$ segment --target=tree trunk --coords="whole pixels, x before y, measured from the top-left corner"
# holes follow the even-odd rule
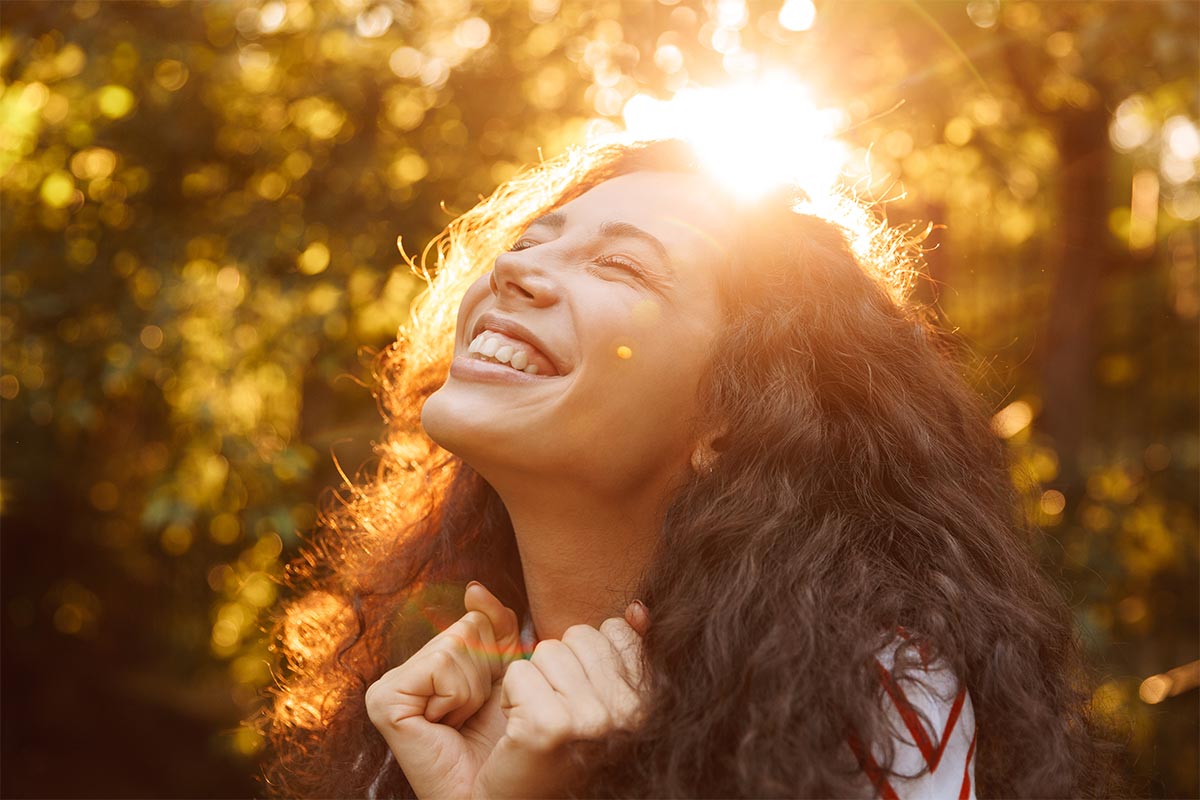
[[[1061,114],[1058,136],[1061,176],[1058,212],[1060,230],[1056,274],[1044,335],[1040,343],[1043,392],[1042,430],[1054,439],[1061,467],[1060,480],[1065,487],[1077,488],[1084,479],[1078,463],[1079,450],[1088,426],[1093,381],[1094,341],[1100,292],[1112,253],[1106,222],[1109,156],[1107,137],[1107,112],[1101,107],[1084,110],[1073,109]]]

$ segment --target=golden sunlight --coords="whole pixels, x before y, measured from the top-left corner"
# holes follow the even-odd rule
[[[311,592],[290,605],[284,625],[284,640],[289,652],[294,659],[307,663],[324,661],[332,656],[336,647],[348,631],[352,621],[353,613],[346,603],[328,592]]]
[[[786,182],[797,184],[811,195],[824,195],[838,180],[850,154],[846,145],[833,137],[846,122],[846,114],[839,109],[819,109],[811,100],[808,88],[783,72],[774,72],[760,78],[712,88],[684,88],[667,101],[660,101],[642,93],[631,97],[622,110],[627,130],[616,139],[676,137],[691,141],[708,166],[735,194],[750,199]]]

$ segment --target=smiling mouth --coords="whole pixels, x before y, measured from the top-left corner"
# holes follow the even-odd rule
[[[515,369],[510,365],[476,353],[462,353],[453,358],[449,371],[451,375],[462,379],[486,382],[505,383],[534,383],[554,380],[563,376],[557,375],[549,376],[537,374]]]
[[[510,360],[503,360],[493,356],[488,356],[480,352],[469,353],[468,357],[485,363],[494,364],[507,367],[511,369],[533,375],[538,375],[538,368],[536,364],[527,364],[523,367],[519,367]]]
[[[474,359],[502,365],[514,371],[532,375],[540,375],[544,377],[556,377],[560,374],[551,360],[535,346],[523,340],[506,333],[485,329],[480,332],[470,343],[467,349],[467,356]]]

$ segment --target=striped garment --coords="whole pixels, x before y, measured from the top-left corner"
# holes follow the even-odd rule
[[[973,708],[968,690],[960,686],[950,670],[935,663],[926,666],[920,679],[907,677],[898,682],[893,680],[890,672],[896,650],[903,641],[903,633],[877,657],[877,670],[887,698],[894,745],[892,777],[884,779],[878,765],[882,757],[882,747],[875,745],[869,754],[855,737],[847,742],[882,800],[975,800],[974,775],[975,728]],[[526,613],[521,630],[521,641],[525,652],[531,651],[537,641],[531,616]],[[918,776],[927,766],[928,771]]]
[[[849,736],[848,745],[883,800],[975,800],[974,768],[976,736],[973,706],[968,689],[960,685],[953,672],[939,662],[924,665],[918,674],[909,674],[897,681],[890,675],[895,651],[903,640],[899,637],[876,658],[877,673],[885,693],[894,751],[891,776],[884,778],[879,767],[883,748],[876,742],[868,751],[854,735]]]

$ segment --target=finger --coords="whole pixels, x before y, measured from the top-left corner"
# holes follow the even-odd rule
[[[470,702],[472,690],[468,674],[453,653],[447,650],[433,652],[429,657],[430,665],[421,665],[428,669],[429,690],[431,694],[423,716],[430,722],[453,723],[457,711]]]
[[[470,698],[460,709],[447,716],[443,723],[457,727],[476,713],[486,702],[491,694],[494,680],[491,676],[489,668],[490,656],[485,655],[485,649],[477,642],[468,641],[465,646],[453,649],[452,654],[467,677],[470,688]]]
[[[541,672],[530,661],[521,660],[512,664],[506,672],[502,683],[500,705],[502,710],[508,712],[520,706],[532,708],[542,706],[555,706],[561,704],[561,698],[556,696],[552,687]]]
[[[490,622],[486,614],[478,611],[472,612],[468,610],[463,616],[456,620],[448,627],[438,632],[410,657],[411,658],[439,650],[443,648],[444,636],[458,636],[464,638],[471,638],[471,632],[484,624],[490,629]]]
[[[523,660],[513,661],[506,672],[502,685],[500,707],[509,720],[505,735],[525,747],[543,751],[551,750],[567,739],[570,729],[570,716],[562,696],[557,694],[544,675],[531,661]]]
[[[624,668],[622,660],[611,640],[600,631],[589,625],[580,624],[571,626],[564,633],[561,641],[571,648],[593,686],[600,687],[608,682]]]
[[[585,739],[601,736],[622,720],[629,718],[636,705],[637,696],[622,677],[623,665],[610,640],[593,627],[581,624],[568,627],[558,647],[552,639],[540,659],[536,653],[531,662],[541,670],[556,691],[564,696],[571,715],[573,736]]]
[[[493,678],[497,678],[504,670],[505,665],[521,655],[520,630],[520,622],[515,611],[507,607],[489,590],[478,581],[470,581],[464,592],[464,604],[467,609],[482,612],[490,622],[493,635],[495,651],[491,666]]]
[[[561,640],[548,639],[540,641],[535,648],[530,662],[544,675],[546,680],[555,691],[569,699],[577,701],[594,701],[595,693],[592,682],[578,656],[571,646]]]
[[[615,618],[609,618],[602,622],[599,630],[612,644],[621,661],[624,668],[626,678],[632,686],[639,686],[642,678],[641,649],[642,645],[642,638],[625,619]]]
[[[485,701],[490,693],[490,685],[503,671],[496,666],[503,661],[498,653],[491,622],[483,612],[478,610],[470,610],[447,631],[456,633],[464,646],[451,648],[465,657],[464,667],[469,669],[473,687],[479,690],[481,696]]]
[[[610,723],[622,727],[636,725],[641,705],[641,687],[637,681],[640,675],[640,638],[633,631],[631,640],[621,632],[621,627],[627,627],[627,623],[618,618],[610,618],[601,623],[601,630],[592,629],[598,641],[586,659],[581,659],[591,678],[596,695],[608,711]]]
[[[531,660],[519,659],[510,664],[503,681],[500,705],[508,720],[505,731],[478,774],[473,797],[524,798],[546,798],[565,797],[575,780],[578,767],[559,750],[560,746],[569,741],[570,719],[561,697],[553,689]]]

